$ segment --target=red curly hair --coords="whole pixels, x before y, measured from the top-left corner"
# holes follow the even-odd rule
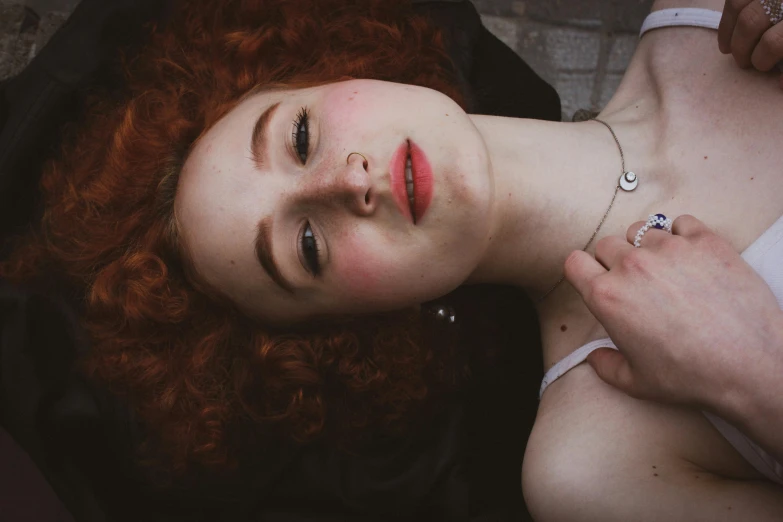
[[[210,297],[189,279],[173,217],[173,202],[180,170],[191,145],[253,89],[279,83],[294,87],[352,78],[369,78],[425,86],[445,93],[464,107],[465,103],[439,31],[423,17],[415,15],[408,0],[181,0],[165,27],[153,27],[149,41],[136,57],[119,61],[126,88],[122,93],[93,93],[83,120],[66,128],[59,156],[45,165],[40,184],[44,211],[40,226],[22,239],[8,260],[0,264],[0,276],[20,282],[55,279],[78,287],[92,349],[79,368],[90,377],[126,399],[155,443],[144,444],[147,459],[165,460],[166,469],[184,472],[192,462],[213,469],[230,469],[238,461],[239,426],[250,424],[260,432],[287,436],[303,443],[333,433],[340,440],[354,440],[359,433],[402,430],[437,390],[452,387],[464,373],[464,364],[449,365],[455,350],[416,314],[390,314],[357,323],[324,325],[313,331],[275,332],[249,320],[229,304]]]

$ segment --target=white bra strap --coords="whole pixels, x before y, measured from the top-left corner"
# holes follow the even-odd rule
[[[707,9],[697,8],[671,8],[657,11],[650,13],[646,18],[641,28],[639,37],[643,36],[647,31],[657,28],[675,26],[692,26],[708,28],[717,30],[722,16],[722,12]],[[783,72],[783,59],[775,65],[779,71]]]
[[[647,31],[658,28],[672,26],[692,26],[708,28],[717,30],[722,14],[720,11],[711,10],[699,8],[672,8],[657,11],[650,13],[646,18],[640,31],[640,37]]]
[[[562,376],[576,366],[584,362],[588,355],[598,348],[608,348],[617,349],[615,345],[610,338],[605,338],[593,341],[579,348],[559,361],[547,371],[542,381],[539,394],[539,399],[541,398],[546,388],[553,382]]]

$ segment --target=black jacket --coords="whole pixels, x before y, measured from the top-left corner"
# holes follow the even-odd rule
[[[76,521],[241,521],[460,520],[521,520],[526,516],[519,486],[521,454],[535,407],[540,359],[523,361],[517,353],[497,353],[493,364],[474,367],[474,383],[442,407],[429,425],[409,437],[380,441],[369,454],[354,457],[317,444],[304,448],[282,445],[263,455],[249,456],[239,475],[227,480],[205,474],[184,487],[160,492],[139,477],[131,457],[138,435],[131,411],[106,392],[95,388],[67,369],[90,346],[77,321],[77,309],[66,295],[42,295],[0,280],[0,463],[0,506],[1,520],[67,520],[70,514]],[[42,162],[57,146],[59,128],[79,113],[86,85],[114,81],[105,72],[107,63],[121,45],[132,52],[142,42],[141,24],[153,18],[165,19],[169,3],[159,0],[83,0],[71,17],[23,72],[0,85],[0,237],[5,239],[36,218],[37,179]],[[483,27],[472,3],[465,1],[415,2],[417,10],[427,14],[445,30],[449,50],[468,95],[470,113],[560,120],[559,96],[517,56]],[[508,314],[505,320],[512,337],[517,318]],[[508,412],[521,412],[525,403],[526,419],[516,419]],[[527,341],[511,338],[504,345]]]

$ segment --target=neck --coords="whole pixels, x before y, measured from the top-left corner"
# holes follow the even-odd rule
[[[622,170],[620,152],[609,130],[598,122],[565,123],[487,116],[470,116],[488,146],[496,186],[495,216],[487,253],[467,283],[513,284],[522,288],[536,302],[562,278],[564,261],[571,251],[582,249],[593,234],[609,206]],[[629,193],[620,190],[606,219],[587,250],[590,254],[601,237],[609,235],[624,235],[628,226],[635,221],[644,220],[671,193],[671,182],[655,153],[663,129],[651,104],[638,103],[599,117],[612,126],[623,149],[626,169],[639,175],[639,188]],[[565,280],[538,305],[540,310],[573,298],[576,294]]]

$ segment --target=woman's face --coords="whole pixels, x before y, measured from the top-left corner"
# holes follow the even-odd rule
[[[444,295],[463,283],[475,269],[487,246],[494,196],[491,169],[485,143],[466,113],[450,98],[432,89],[373,80],[352,80],[304,89],[267,91],[248,97],[216,124],[195,145],[184,166],[175,203],[175,212],[184,244],[199,276],[252,315],[280,325],[335,314],[361,314],[401,309]],[[411,162],[412,191],[406,181],[406,164],[410,154]]]

